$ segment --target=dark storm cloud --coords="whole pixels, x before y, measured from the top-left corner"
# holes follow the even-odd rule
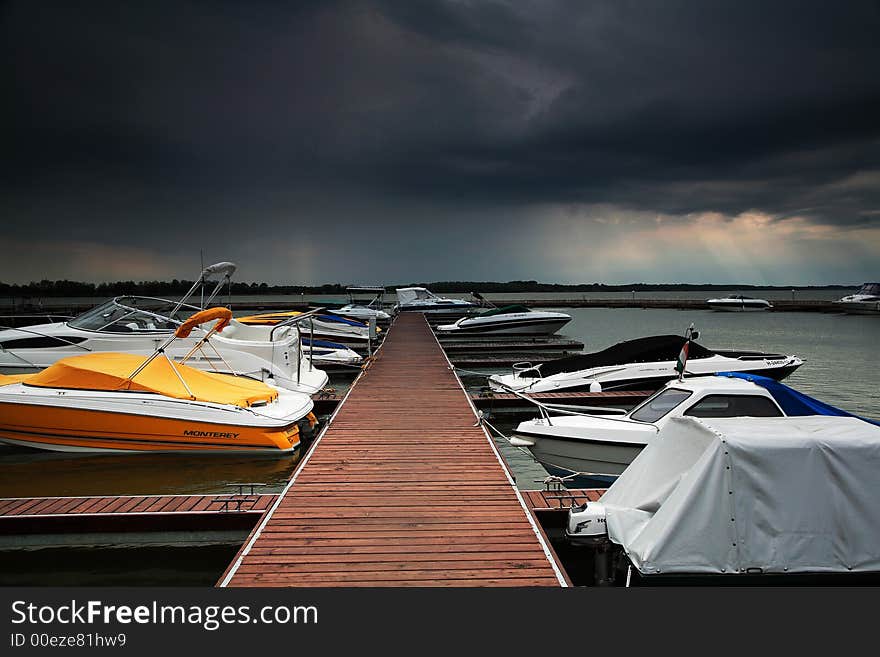
[[[2,12],[2,69],[10,84],[0,113],[7,135],[0,190],[7,234],[21,239],[96,240],[108,244],[160,246],[169,235],[224,250],[242,225],[284,227],[292,238],[313,244],[354,231],[353,243],[384,227],[389,245],[406,239],[397,235],[421,223],[430,231],[485,222],[487,238],[493,225],[524,223],[523,208],[554,204],[604,205],[679,216],[711,211],[730,217],[752,209],[781,218],[801,214],[817,223],[852,228],[880,223],[880,187],[875,176],[880,158],[879,8],[875,2],[851,2],[841,6],[817,2],[570,2],[190,2],[131,4],[7,3]],[[242,251],[258,260],[256,242]],[[335,275],[317,264],[315,277]]]

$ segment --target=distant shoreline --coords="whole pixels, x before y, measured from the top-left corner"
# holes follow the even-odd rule
[[[416,286],[425,287],[436,293],[525,293],[534,292],[549,293],[618,292],[622,293],[672,291],[759,291],[856,290],[860,285],[768,285],[668,283],[662,284],[634,283],[614,285],[597,283],[579,284],[541,283],[535,281],[487,282],[483,281],[442,281],[438,282],[386,285],[386,290],[393,294],[395,288]],[[122,281],[96,284],[63,280],[24,284],[9,284],[0,282],[0,298],[32,299],[66,297],[88,297],[103,298],[121,295],[161,296],[182,296],[194,282],[176,279],[171,281]],[[314,286],[232,282],[227,293],[233,295],[291,295],[310,294],[345,295],[348,284],[337,283]]]

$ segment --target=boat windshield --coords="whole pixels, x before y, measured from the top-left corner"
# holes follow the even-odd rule
[[[857,294],[861,295],[865,295],[880,296],[880,283],[865,283],[861,288]]]
[[[182,305],[173,316],[171,314],[178,302],[155,298],[126,296],[112,299],[76,317],[68,322],[69,326],[83,330],[114,333],[167,333],[172,331],[188,317],[199,309],[193,306]]]
[[[662,418],[685,401],[689,397],[693,394],[692,392],[673,388],[669,388],[658,393],[651,397],[633,410],[629,415],[630,419],[641,422],[652,423]]]

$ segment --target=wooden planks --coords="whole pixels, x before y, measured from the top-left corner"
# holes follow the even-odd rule
[[[362,374],[312,450],[301,463],[288,486],[221,579],[220,586],[556,586],[567,584],[552,558],[552,551],[526,509],[490,438],[475,423],[475,412],[422,314],[404,314],[396,318],[374,363]]]
[[[233,495],[220,494],[213,495],[110,496],[56,497],[32,498],[0,498],[0,518],[29,517],[140,514],[168,514],[215,513],[236,511],[262,514],[278,496],[273,494]],[[238,500],[238,502],[224,502],[224,500]]]

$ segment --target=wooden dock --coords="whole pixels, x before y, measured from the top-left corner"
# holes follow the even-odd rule
[[[9,519],[63,517],[131,514],[208,513],[237,512],[262,514],[276,498],[276,494],[211,494],[207,495],[164,495],[47,497],[27,498],[0,498],[0,526]]]
[[[278,498],[219,581],[219,586],[567,586],[569,582],[556,562],[554,554],[486,431],[475,425],[475,410],[422,314],[403,314],[395,320],[375,361],[359,377]]]
[[[249,533],[276,498],[275,494],[217,494],[211,495],[150,495],[18,498],[0,498],[0,548],[8,549],[71,545],[85,545],[131,543],[238,543]]]

